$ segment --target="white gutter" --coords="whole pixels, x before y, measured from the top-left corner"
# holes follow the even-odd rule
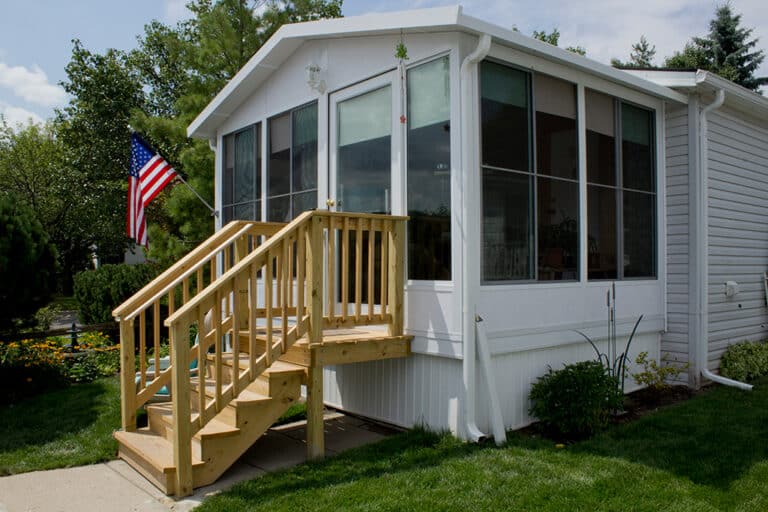
[[[698,344],[696,352],[696,365],[702,377],[721,384],[745,390],[752,390],[752,385],[726,378],[715,374],[707,368],[709,331],[708,326],[708,156],[708,125],[707,114],[721,107],[725,99],[725,91],[722,87],[716,90],[715,100],[701,109],[699,120],[699,166],[701,171],[698,183],[697,216],[698,221],[696,227],[697,242],[696,253],[699,258],[698,274],[692,283],[698,296],[696,301],[697,309],[696,319],[698,323],[694,338]],[[701,75],[697,74],[697,82],[706,79],[706,74]]]
[[[464,241],[462,249],[462,271],[463,357],[462,368],[464,392],[464,413],[467,439],[477,442],[486,436],[476,426],[475,388],[476,380],[475,306],[480,284],[479,258],[475,253],[479,251],[480,242],[479,237],[479,186],[480,176],[477,149],[479,145],[476,114],[478,101],[477,72],[477,64],[490,52],[491,38],[489,34],[482,34],[474,51],[463,60],[460,71],[461,77],[461,106],[462,176],[463,202],[462,207],[462,218]]]

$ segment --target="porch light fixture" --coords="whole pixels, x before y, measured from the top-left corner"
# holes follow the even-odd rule
[[[326,84],[321,75],[321,69],[319,65],[313,63],[306,67],[307,77],[307,83],[311,89],[315,90],[320,93],[324,93],[326,88]]]

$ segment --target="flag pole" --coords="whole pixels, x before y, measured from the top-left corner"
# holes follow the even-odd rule
[[[186,180],[185,181],[181,175],[177,171],[176,176],[185,186],[191,190],[200,201],[211,211],[211,215],[217,217],[219,216],[219,212],[212,207],[197,191],[188,184]]]

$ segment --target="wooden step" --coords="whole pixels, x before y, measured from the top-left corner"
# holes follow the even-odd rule
[[[384,331],[356,329],[334,329],[324,331],[322,344],[309,344],[307,339],[303,338],[294,343],[279,360],[306,367],[317,365],[321,366],[346,364],[404,357],[410,356],[412,335],[390,336]]]
[[[168,440],[146,428],[142,428],[134,432],[115,431],[114,436],[118,443],[118,455],[157,487],[167,494],[175,494],[175,468],[172,444]],[[199,473],[204,465],[203,461],[193,456],[193,473]]]

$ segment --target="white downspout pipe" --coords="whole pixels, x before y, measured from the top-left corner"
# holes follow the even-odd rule
[[[725,89],[718,89],[714,101],[701,109],[700,122],[699,160],[701,172],[699,194],[700,194],[699,241],[698,254],[702,261],[701,266],[701,274],[697,285],[701,310],[699,316],[698,336],[697,365],[702,376],[711,381],[745,390],[752,390],[753,386],[748,384],[723,377],[713,373],[707,368],[709,334],[708,325],[708,189],[708,125],[707,114],[721,107],[725,99]]]
[[[475,307],[480,279],[478,251],[480,246],[479,233],[479,210],[480,206],[479,187],[480,176],[478,150],[479,136],[476,112],[479,101],[479,94],[477,84],[477,64],[490,52],[491,38],[489,34],[482,34],[474,51],[463,60],[460,70],[461,84],[461,118],[460,127],[462,150],[462,229],[463,233],[462,262],[462,321],[463,355],[462,367],[464,396],[464,415],[467,439],[476,442],[485,437],[476,424],[475,390],[476,378]]]

